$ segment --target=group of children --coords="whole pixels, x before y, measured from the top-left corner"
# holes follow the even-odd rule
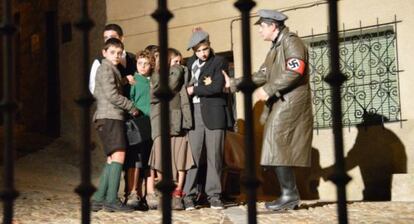
[[[162,177],[160,129],[160,101],[154,94],[159,87],[159,54],[157,45],[150,45],[145,49],[136,53],[135,58],[131,53],[124,51],[122,28],[115,24],[107,24],[104,30],[104,38],[105,42],[102,52],[103,58],[96,59],[92,66],[90,77],[90,90],[96,100],[96,111],[93,117],[94,124],[107,157],[105,165],[100,176],[98,190],[92,195],[92,211],[98,211],[102,209],[111,212],[156,209],[160,200],[160,195],[154,186]],[[181,65],[182,59],[181,53],[175,49],[168,49],[169,79],[169,86],[174,95],[169,104],[170,118],[170,136],[173,179],[176,183],[176,187],[172,194],[172,208],[179,210],[184,209],[182,198],[186,171],[195,166],[188,138],[188,131],[192,126],[193,119],[187,87],[191,78],[187,67]],[[130,145],[125,137],[125,113],[134,117],[147,116],[151,122],[151,138],[136,145]],[[120,184],[122,171],[124,171],[125,183],[125,193],[123,201],[117,197]]]

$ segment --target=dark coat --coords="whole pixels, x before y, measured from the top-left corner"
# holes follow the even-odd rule
[[[225,80],[221,70],[228,70],[228,64],[224,57],[214,55],[212,51],[211,54],[205,65],[201,69],[198,81],[198,86],[194,86],[194,95],[199,96],[200,98],[200,103],[202,118],[206,127],[212,130],[215,129],[225,129],[232,126],[228,108],[227,107],[227,99],[226,95],[223,91]],[[191,74],[191,67],[197,58],[194,54],[187,62],[187,66]],[[207,78],[211,78],[211,83],[206,85],[203,81]]]

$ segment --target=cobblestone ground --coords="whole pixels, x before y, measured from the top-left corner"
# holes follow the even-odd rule
[[[16,166],[16,185],[20,194],[15,203],[14,219],[16,224],[37,223],[80,223],[80,198],[72,191],[79,183],[79,169],[75,157],[70,157],[62,148],[64,143],[57,141],[44,150],[23,157],[18,160]],[[414,223],[414,202],[350,202],[347,207],[349,223]],[[263,201],[257,204],[257,217],[258,223],[272,224],[277,223],[297,223],[302,224],[338,223],[336,203],[312,201],[304,201],[299,210],[280,212],[270,212],[265,210]],[[247,209],[246,205],[227,207],[224,211],[207,208],[191,211],[173,211],[173,223],[196,223],[208,224],[219,223],[229,224],[234,223],[247,223]],[[160,211],[154,210],[149,212],[117,213],[110,213],[102,211],[91,214],[91,223],[161,223],[162,218]],[[99,162],[97,166],[93,166],[94,171],[99,170]],[[93,158],[100,157],[94,154]],[[96,174],[93,181],[96,182]]]

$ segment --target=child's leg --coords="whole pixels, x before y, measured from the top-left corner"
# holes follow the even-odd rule
[[[125,157],[125,150],[118,150],[109,156],[111,161],[109,176],[108,187],[106,197],[106,202],[110,203],[114,203],[117,201],[118,197],[118,193],[123,165],[123,164]]]
[[[147,192],[146,199],[149,209],[157,209],[159,201],[159,195],[156,193],[155,188],[155,170],[152,169],[151,168],[149,177],[147,177]]]
[[[140,198],[142,198],[143,194],[142,183],[143,185],[143,178],[141,177],[142,175],[141,173],[143,169],[141,168],[136,168],[136,183],[134,187],[134,189],[137,193],[137,196]]]
[[[182,210],[184,209],[184,205],[182,201],[183,193],[183,188],[185,175],[185,171],[178,171],[178,182],[176,183],[176,187],[172,194],[172,209],[177,210]]]
[[[137,182],[139,174],[139,172],[138,168],[128,168],[126,172],[127,172],[127,193],[130,193],[136,190],[137,188]]]
[[[157,170],[156,173],[156,178],[157,176],[156,181],[159,182],[162,180],[162,173]]]
[[[108,187],[109,173],[110,169],[109,158],[107,158],[107,162],[106,162],[99,179],[99,183],[97,191],[93,194],[92,199],[93,201],[98,202],[103,202],[105,198],[107,189]]]
[[[183,189],[184,182],[185,178],[185,171],[178,171],[178,180],[176,188],[176,190],[182,191]]]
[[[131,193],[135,194],[136,189],[139,175],[138,165],[140,161],[139,160],[139,155],[140,147],[136,145],[132,146],[128,146],[125,154],[125,158],[124,165],[126,169],[125,170],[125,177],[126,181],[125,186],[125,194],[127,198]]]
[[[147,188],[148,180],[150,173],[150,169],[142,169],[141,173],[142,175],[140,176],[142,189],[143,195],[144,198],[147,194],[148,193]]]
[[[150,174],[147,178],[146,184],[147,184],[146,188],[147,194],[154,194],[155,192],[155,187],[154,189],[155,183],[155,170],[151,169],[149,170]]]

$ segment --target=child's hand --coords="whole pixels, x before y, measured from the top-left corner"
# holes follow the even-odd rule
[[[268,98],[269,100],[269,95],[264,91],[263,87],[260,87],[258,90],[257,88],[256,95],[258,99],[259,100],[263,101],[267,101]]]
[[[130,112],[131,115],[135,117],[139,115],[139,110],[138,109],[134,107]]]
[[[193,95],[194,91],[194,87],[193,86],[189,86],[188,88],[187,86],[187,92],[189,96]]]
[[[223,70],[222,69],[222,73],[225,79],[225,88],[230,88],[230,78],[227,73]]]
[[[225,93],[229,93],[230,91],[231,82],[230,78],[227,73],[223,70],[222,69],[222,73],[225,79],[225,85],[223,89],[224,94]]]
[[[135,85],[136,82],[133,76],[131,75],[127,75],[126,77],[128,81],[129,84],[131,85]]]

